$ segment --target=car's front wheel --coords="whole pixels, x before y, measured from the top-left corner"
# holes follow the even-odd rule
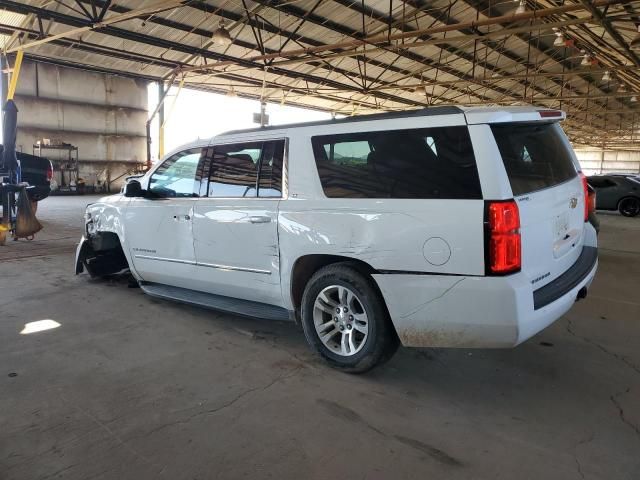
[[[315,273],[306,286],[302,301],[302,324],[307,341],[330,365],[351,373],[362,373],[389,359],[397,349],[398,340],[383,301],[371,277],[360,272],[347,263],[328,265]]]
[[[622,199],[619,204],[619,212],[624,216],[629,217],[633,217],[637,216],[640,212],[640,199],[632,197]]]

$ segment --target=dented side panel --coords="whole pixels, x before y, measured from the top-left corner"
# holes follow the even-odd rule
[[[301,200],[289,200],[281,203],[278,222],[280,246],[281,251],[286,253],[281,260],[283,292],[291,292],[291,274],[296,260],[305,256],[317,254],[332,255],[360,260],[379,271],[410,272],[445,274],[482,275],[484,270],[483,229],[483,202],[479,200],[388,200],[347,199]],[[481,241],[469,242],[470,237]]]

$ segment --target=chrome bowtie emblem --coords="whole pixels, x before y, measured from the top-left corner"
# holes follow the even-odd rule
[[[572,209],[576,208],[578,201],[578,199],[574,197],[572,197],[569,202],[570,206]]]

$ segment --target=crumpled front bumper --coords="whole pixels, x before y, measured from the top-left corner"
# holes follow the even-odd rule
[[[86,259],[92,252],[92,248],[90,243],[83,235],[76,248],[75,261],[75,274],[78,275],[84,271],[84,263]]]

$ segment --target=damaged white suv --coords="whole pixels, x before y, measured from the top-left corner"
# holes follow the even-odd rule
[[[587,220],[586,184],[569,143],[558,123],[565,117],[561,111],[526,108],[476,108],[440,107],[417,111],[354,117],[338,120],[232,132],[185,146],[168,155],[141,178],[128,181],[123,194],[107,197],[87,207],[86,233],[77,249],[76,271],[105,276],[128,267],[144,292],[151,295],[255,317],[300,321],[309,344],[333,366],[352,372],[362,372],[389,358],[399,345],[422,347],[515,347],[562,316],[578,298],[584,297],[597,269],[596,232]]]

